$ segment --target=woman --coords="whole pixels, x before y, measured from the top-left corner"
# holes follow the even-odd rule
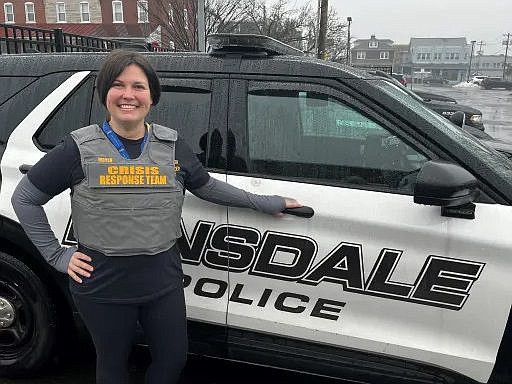
[[[109,119],[100,126],[92,125],[74,131],[38,162],[20,182],[12,198],[14,209],[27,234],[48,262],[58,270],[70,275],[70,290],[76,305],[93,339],[97,354],[97,384],[128,383],[127,362],[135,334],[137,320],[141,323],[153,359],[147,374],[147,384],[176,382],[185,363],[187,350],[186,320],[180,255],[176,247],[176,239],[180,237],[180,221],[185,187],[200,198],[220,204],[251,208],[274,215],[287,208],[301,207],[295,200],[274,196],[253,195],[210,177],[190,148],[172,129],[155,124],[150,125],[144,121],[152,106],[158,103],[161,92],[157,74],[143,56],[135,52],[115,51],[108,56],[97,77],[97,89],[100,100],[107,110]],[[74,234],[78,241],[78,247],[62,247],[50,228],[42,207],[50,199],[70,187]]]

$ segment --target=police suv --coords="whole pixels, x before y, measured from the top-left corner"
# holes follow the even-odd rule
[[[209,53],[146,53],[159,74],[163,89],[161,101],[148,120],[177,129],[214,177],[254,193],[290,196],[315,209],[312,218],[290,215],[274,218],[254,211],[213,205],[186,193],[180,243],[183,266],[191,351],[206,355],[374,383],[512,383],[511,363],[512,241],[512,163],[413,98],[391,82],[342,65],[297,55],[291,48],[261,37],[216,35],[211,38]],[[67,277],[49,267],[26,237],[9,203],[14,189],[24,173],[71,130],[104,120],[106,115],[95,91],[95,76],[106,54],[98,53],[4,55],[0,57],[0,376],[33,373],[52,356],[58,336],[80,324],[67,290]],[[75,244],[68,193],[53,198],[45,207],[50,224],[63,244]]]

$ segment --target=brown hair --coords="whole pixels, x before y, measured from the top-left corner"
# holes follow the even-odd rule
[[[113,50],[107,57],[98,74],[96,82],[97,92],[101,102],[106,107],[106,96],[116,78],[130,65],[138,65],[145,74],[148,80],[153,105],[156,105],[159,101],[161,93],[161,86],[156,72],[144,56],[139,53],[133,51],[119,50]]]

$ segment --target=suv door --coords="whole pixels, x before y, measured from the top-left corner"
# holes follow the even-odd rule
[[[438,156],[406,134],[388,118],[333,87],[316,84],[314,80],[302,79],[298,82],[252,80],[248,78],[232,80],[229,133],[233,147],[228,149],[228,182],[253,193],[288,196],[314,208],[315,214],[310,220],[288,215],[278,218],[229,207],[229,234],[234,250],[230,256],[230,298],[227,321],[232,341],[240,347],[233,350],[234,358],[244,358],[238,352],[252,348],[257,333],[339,347],[336,359],[348,349],[425,363],[455,371],[485,383],[491,373],[510,310],[511,284],[503,285],[512,271],[509,261],[512,244],[508,233],[512,220],[512,207],[495,204],[477,204],[475,220],[443,217],[438,207],[414,204],[412,196],[416,175],[424,163]],[[257,338],[272,341],[272,348],[287,351],[301,363],[304,352],[293,351],[292,342],[284,341],[276,345],[274,338]],[[320,350],[316,346],[309,351],[312,362],[321,359]],[[385,369],[373,363],[372,370]],[[360,358],[371,360],[367,354]]]

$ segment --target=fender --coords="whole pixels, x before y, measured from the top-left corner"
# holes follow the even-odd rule
[[[0,250],[4,251],[12,256],[17,258],[28,266],[40,277],[42,281],[50,287],[57,288],[60,294],[66,298],[67,305],[74,309],[74,305],[68,287],[67,276],[57,271],[48,264],[40,254],[36,247],[29,240],[20,224],[6,217],[0,216]]]

